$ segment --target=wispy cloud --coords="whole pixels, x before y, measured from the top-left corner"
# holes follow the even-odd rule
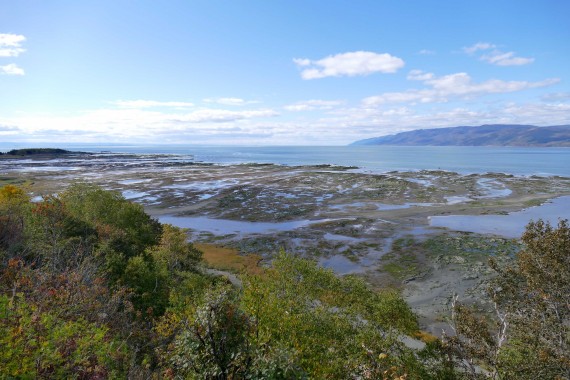
[[[434,55],[437,53],[433,50],[425,49],[423,49],[418,52],[419,55]]]
[[[520,104],[512,103],[496,103],[485,107],[478,107],[474,109],[468,106],[460,106],[449,109],[436,108],[426,111],[421,111],[413,107],[375,108],[365,106],[349,108],[343,110],[333,117],[321,120],[320,124],[311,124],[311,128],[324,129],[327,125],[331,130],[326,136],[339,134],[343,131],[350,130],[350,136],[353,141],[359,138],[373,137],[421,128],[430,128],[449,127],[463,125],[499,124],[529,124],[542,126],[570,124],[570,104],[562,104],[526,103]]]
[[[0,34],[0,57],[16,57],[26,50],[20,45],[26,40],[25,36],[21,35],[13,34]]]
[[[0,134],[12,134],[17,132],[21,130],[17,127],[8,125],[1,125],[0,123]]]
[[[354,107],[340,107],[320,118],[286,120],[278,118],[275,111],[262,109],[244,113],[233,111],[207,109],[186,113],[159,112],[146,109],[106,109],[90,111],[73,116],[28,115],[15,118],[0,117],[0,125],[13,126],[0,133],[15,141],[28,141],[105,142],[119,140],[146,143],[164,142],[179,143],[227,144],[271,144],[278,145],[305,144],[318,145],[345,144],[359,139],[420,128],[432,128],[463,125],[474,125],[498,123],[546,125],[557,125],[570,124],[570,103],[549,104],[540,102],[534,103],[494,103],[483,106],[462,105],[450,108],[445,105],[438,105],[428,109],[399,105],[392,107],[373,107],[362,104]]]
[[[479,51],[487,51],[492,49],[494,50],[480,56],[479,59],[488,63],[499,66],[518,66],[532,63],[536,59],[528,57],[518,57],[515,52],[504,52],[498,49],[496,45],[485,42],[480,42],[468,47],[463,47],[463,51],[468,54],[471,55]]]
[[[11,118],[0,117],[0,125],[10,125],[20,129],[6,128],[5,134],[13,134],[30,141],[34,140],[57,141],[60,136],[65,141],[111,141],[116,140],[150,142],[194,142],[197,136],[209,136],[209,142],[216,142],[221,135],[242,135],[242,139],[250,136],[270,133],[265,126],[269,124],[271,120],[280,114],[272,109],[262,109],[243,111],[235,111],[219,109],[201,109],[189,112],[178,109],[153,110],[146,108],[105,108],[86,111],[73,115],[29,115]],[[227,143],[233,142],[228,138]]]
[[[405,65],[402,59],[386,53],[380,54],[367,51],[357,51],[344,53],[328,56],[319,60],[312,60],[305,58],[296,58],[292,60],[296,65],[302,68],[301,77],[306,80],[323,78],[327,77],[354,76],[360,76],[369,75],[375,73],[393,73]]]
[[[473,54],[478,51],[492,49],[496,47],[496,45],[490,43],[484,42],[478,42],[471,46],[462,48],[463,51],[468,54]]]
[[[240,98],[232,97],[222,97],[220,98],[210,98],[204,99],[204,102],[209,103],[214,103],[222,105],[237,106],[243,106],[245,105],[259,103],[258,101],[245,100]]]
[[[246,111],[234,111],[218,109],[202,109],[186,114],[177,116],[172,119],[178,122],[197,123],[227,123],[247,119],[267,117],[274,117],[279,115],[277,112],[269,109],[254,110]]]
[[[119,100],[112,103],[122,108],[141,108],[164,107],[174,107],[181,108],[192,107],[195,105],[189,102],[171,101],[166,102],[162,101],[146,100]]]
[[[21,68],[15,64],[11,63],[13,64],[3,65],[5,66],[0,66],[0,74],[5,75],[12,75],[21,76],[25,75],[25,71]]]
[[[570,92],[560,92],[556,93],[550,93],[542,96],[540,100],[547,101],[561,101],[570,100]]]
[[[481,56],[480,59],[494,65],[503,66],[516,66],[525,65],[534,62],[534,58],[517,57],[514,52],[510,52],[504,53],[500,51],[496,50],[491,53]]]
[[[433,73],[428,73],[424,72],[421,70],[411,70],[408,75],[407,78],[408,80],[425,81],[435,78]]]
[[[304,101],[284,106],[283,109],[290,111],[301,111],[322,110],[328,110],[341,105],[344,104],[344,101],[338,100],[307,100],[309,101]]]
[[[561,80],[557,78],[547,79],[539,82],[517,81],[506,81],[494,79],[478,83],[473,82],[471,77],[466,73],[458,73],[437,77],[431,73],[426,73],[416,70],[411,72],[408,78],[422,81],[429,88],[421,89],[413,89],[402,92],[389,92],[363,99],[363,103],[367,105],[376,105],[390,103],[422,103],[445,102],[454,99],[463,99],[492,94],[516,92],[528,89],[549,86],[557,83]]]

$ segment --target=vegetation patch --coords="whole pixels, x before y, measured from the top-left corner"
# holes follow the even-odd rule
[[[485,261],[491,257],[503,258],[504,259],[511,257],[520,250],[521,246],[516,240],[466,233],[462,233],[457,235],[451,235],[445,234],[431,237],[420,245],[426,252],[429,257],[438,258],[448,262],[451,258],[458,257],[462,258],[461,263],[471,263],[481,261]]]
[[[26,180],[22,178],[14,177],[0,176],[0,186],[11,185],[21,185],[26,183],[27,182]]]
[[[0,152],[0,155],[9,156],[17,156],[21,157],[26,156],[36,156],[43,155],[47,156],[52,155],[60,155],[83,154],[87,154],[83,152],[75,152],[57,148],[26,148],[24,149],[13,149],[5,153]]]
[[[239,273],[256,274],[261,274],[263,270],[259,265],[259,264],[262,259],[259,255],[254,254],[240,255],[238,250],[233,248],[228,248],[206,243],[196,243],[195,247],[203,253],[203,259],[209,267],[216,269]]]
[[[379,270],[389,274],[397,280],[402,280],[419,275],[422,272],[419,258],[417,254],[417,245],[415,239],[411,236],[407,236],[394,241],[390,252],[382,256],[381,261],[382,263]]]

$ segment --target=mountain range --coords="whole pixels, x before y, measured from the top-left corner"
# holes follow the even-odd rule
[[[493,124],[491,125],[450,127],[446,128],[424,129],[402,132],[397,134],[359,140],[349,145],[396,145],[419,146],[507,146],[550,147],[570,147],[570,125],[540,127],[531,125],[515,125]]]

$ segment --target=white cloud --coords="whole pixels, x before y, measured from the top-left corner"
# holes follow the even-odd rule
[[[204,99],[204,102],[210,103],[214,103],[223,105],[236,106],[243,106],[245,105],[259,103],[256,101],[248,101],[240,98],[230,97],[223,97],[221,98],[212,98]]]
[[[20,45],[27,39],[23,35],[9,34],[0,34],[0,57],[16,57],[26,51]]]
[[[534,58],[516,57],[514,52],[509,52],[505,53],[495,50],[493,53],[481,56],[480,59],[489,63],[494,64],[500,66],[515,66],[528,64],[534,62]]]
[[[146,109],[105,109],[89,111],[71,116],[28,115],[10,118],[0,116],[0,126],[13,126],[18,129],[0,127],[0,134],[15,141],[105,142],[114,141],[124,141],[146,143],[190,143],[194,144],[291,145],[299,144],[316,145],[346,144],[359,139],[421,128],[432,128],[465,125],[475,125],[499,123],[512,124],[557,125],[570,124],[570,104],[522,103],[494,103],[490,104],[464,105],[453,108],[443,104],[419,108],[402,105],[391,107],[371,107],[364,105],[353,107],[339,107],[319,118],[308,118],[304,115],[298,119],[287,120],[275,117],[277,112],[267,109],[241,112],[212,109],[202,109],[191,112],[162,112]]]
[[[570,103],[550,104],[535,103],[519,104],[512,103],[499,110],[494,110],[498,115],[502,115],[512,123],[519,124],[550,125],[557,125],[570,124]]]
[[[489,43],[484,43],[480,42],[468,47],[464,47],[463,50],[466,54],[473,55],[475,52],[480,51],[495,49],[491,52],[486,54],[481,55],[479,59],[488,63],[500,66],[518,66],[528,64],[534,62],[534,58],[517,57],[514,52],[503,52],[500,50],[496,49],[496,45]]]
[[[309,59],[299,59],[295,58],[294,57],[293,62],[299,66],[307,66],[311,65],[311,60]]]
[[[0,74],[5,75],[16,75],[21,76],[25,75],[25,71],[21,68],[19,67],[15,64],[7,64],[9,65],[0,66]]]
[[[163,107],[177,107],[181,108],[192,107],[195,105],[193,103],[185,102],[181,102],[175,101],[167,102],[148,100],[119,100],[112,103],[116,105],[123,108],[140,108]]]
[[[431,73],[427,73],[420,70],[411,70],[408,75],[407,78],[409,80],[425,81],[433,78],[435,74]]]
[[[299,102],[292,104],[282,107],[286,110],[291,111],[300,111],[323,110],[328,110],[341,105],[344,104],[344,101],[334,100],[309,100],[307,101]]]
[[[437,77],[430,73],[425,73],[417,71],[411,75],[411,79],[421,80],[430,88],[422,89],[414,89],[403,92],[390,92],[375,96],[369,97],[363,99],[363,104],[371,106],[389,103],[413,103],[417,102],[421,103],[446,102],[455,98],[463,99],[490,94],[506,93],[520,91],[527,89],[550,86],[557,83],[561,80],[557,78],[548,79],[537,82],[490,80],[479,83],[475,83],[467,73],[458,73]]]
[[[136,108],[116,108],[85,111],[77,114],[61,116],[55,115],[29,115],[4,119],[0,114],[0,125],[9,125],[20,129],[16,131],[19,140],[36,141],[86,142],[95,141],[121,141],[155,143],[156,141],[177,143],[186,142],[195,143],[199,139],[207,139],[210,143],[223,142],[230,143],[266,135],[272,133],[263,125],[269,125],[269,121],[280,114],[270,109],[262,109],[246,111],[233,111],[218,109],[204,109],[188,112],[178,109],[164,111]],[[13,135],[14,131],[5,131]]]
[[[496,45],[490,43],[484,42],[479,42],[469,47],[464,47],[462,48],[464,52],[468,54],[472,54],[478,51],[491,49],[496,47]]]
[[[336,116],[325,119],[321,119],[319,123],[311,122],[310,127],[316,130],[324,130],[328,127],[327,137],[335,138],[342,140],[342,133],[350,132],[344,139],[349,142],[362,138],[373,137],[422,128],[435,128],[465,125],[499,124],[528,124],[541,126],[570,124],[570,104],[555,104],[533,103],[516,104],[504,103],[495,103],[484,107],[478,106],[474,108],[463,106],[448,109],[440,106],[423,111],[409,107],[399,107],[386,109],[380,108],[373,108],[365,106],[350,108],[337,112]],[[314,138],[317,142],[319,137],[315,132]]]
[[[0,123],[0,134],[14,134],[20,131],[21,130],[17,127],[8,125],[1,125]]]
[[[292,60],[299,66],[304,68],[301,72],[302,79],[315,79],[328,77],[351,76],[363,76],[378,72],[383,73],[393,73],[404,66],[404,60],[386,53],[381,54],[365,51],[356,51],[332,55],[316,61],[304,58],[297,58]]]
[[[186,114],[177,116],[171,119],[178,122],[199,123],[227,123],[247,119],[269,117],[274,117],[279,115],[278,113],[272,110],[268,109],[245,111],[234,111],[218,109],[202,109]]]
[[[423,49],[419,51],[418,54],[423,55],[435,55],[436,53],[435,51],[426,49]]]

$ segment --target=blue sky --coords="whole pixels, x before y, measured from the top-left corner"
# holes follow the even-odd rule
[[[497,123],[548,125],[570,124],[570,2],[566,1],[333,1],[117,1],[55,1],[0,0],[0,142],[90,142],[270,145],[339,145],[362,139],[414,129]]]

